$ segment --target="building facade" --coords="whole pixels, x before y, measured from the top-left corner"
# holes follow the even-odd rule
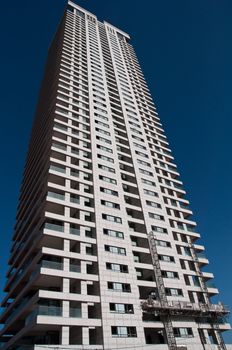
[[[199,236],[182,183],[159,118],[128,35],[107,22],[100,23],[95,16],[73,3],[69,2],[50,49],[41,90],[26,163],[21,191],[5,289],[6,295],[2,303],[4,309],[0,320],[3,325],[1,332],[1,348],[14,350],[77,349],[187,349],[191,350],[226,349],[220,333],[230,328],[224,319],[227,311],[222,304],[211,304],[211,298],[219,292],[211,282],[213,274],[201,270],[209,262],[204,254],[204,247],[197,243]]]

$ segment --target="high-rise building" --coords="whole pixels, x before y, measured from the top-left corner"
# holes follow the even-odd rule
[[[204,247],[197,243],[200,236],[197,230],[172,154],[133,48],[128,34],[106,22],[101,23],[96,16],[69,1],[49,52],[29,148],[21,191],[5,289],[6,295],[2,303],[4,309],[0,320],[3,325],[1,332],[2,350],[89,349],[152,349],[162,350],[186,349],[193,350],[226,349],[221,332],[230,328],[225,318],[228,311],[221,303],[213,304],[210,299],[219,292],[212,282],[213,274],[201,270],[209,262],[204,254]]]

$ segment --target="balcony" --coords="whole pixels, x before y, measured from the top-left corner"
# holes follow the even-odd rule
[[[80,273],[81,271],[81,266],[80,265],[70,264],[70,268],[68,269],[72,272],[75,272]]]
[[[217,289],[217,288],[214,282],[210,281],[206,281],[205,284],[206,287],[208,288],[212,288]]]
[[[195,227],[193,227],[187,226],[187,231],[196,233],[197,231]]]
[[[62,232],[64,232],[64,226],[60,224],[46,222],[44,226],[45,229],[57,231]]]
[[[50,170],[62,173],[66,173],[66,168],[65,167],[53,165],[51,163],[50,168]]]
[[[72,317],[76,318],[80,318],[82,317],[82,313],[81,308],[70,308],[69,311],[69,316]]]
[[[54,198],[60,200],[65,200],[65,195],[57,192],[54,192],[48,191],[47,196],[48,194],[48,197]]]
[[[44,260],[42,260],[41,265],[42,268],[46,268],[59,270],[63,270],[63,263],[59,262]]]
[[[39,305],[36,311],[37,311],[37,315],[52,316],[62,316],[62,307],[55,306],[51,306]]]
[[[80,235],[80,228],[74,227],[75,226],[71,224],[70,227],[70,232],[69,230],[70,234],[81,236]]]
[[[200,252],[196,254],[196,258],[199,259],[207,259],[205,255],[205,254],[206,253]]]

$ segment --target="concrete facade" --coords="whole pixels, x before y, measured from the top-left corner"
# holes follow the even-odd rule
[[[178,301],[199,305],[210,303],[210,298],[218,293],[217,288],[209,282],[214,274],[199,271],[208,263],[203,246],[196,243],[200,236],[191,217],[192,213],[169,146],[130,40],[129,35],[106,22],[100,23],[95,16],[70,1],[49,52],[26,164],[5,290],[7,294],[2,303],[4,310],[0,320],[4,325],[1,333],[2,349],[22,350],[69,349],[168,349],[167,340],[162,317],[144,312],[140,304],[150,296],[157,298],[157,284],[147,234],[153,231],[156,238],[158,255],[165,288],[166,298],[170,303]],[[191,314],[187,317],[173,317],[172,322],[178,349],[201,350],[220,349],[220,332],[231,328],[226,321],[216,325],[214,320],[197,318]]]

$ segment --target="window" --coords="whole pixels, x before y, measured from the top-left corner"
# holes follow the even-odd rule
[[[97,148],[101,150],[109,153],[113,153],[113,151],[109,148],[104,146],[98,145],[97,144]]]
[[[139,168],[140,173],[145,174],[143,175],[153,176],[153,173],[149,171]]]
[[[159,260],[166,262],[175,262],[174,257],[172,256],[163,255],[159,255]]]
[[[95,120],[95,123],[106,128],[109,128],[108,124],[101,122],[97,120]]]
[[[148,163],[139,159],[137,159],[137,163],[148,167],[150,167],[152,166]]]
[[[191,248],[186,247],[182,247],[184,251],[184,255],[189,256],[191,257],[192,255],[190,249]]]
[[[192,328],[173,328],[175,337],[184,337],[182,338],[189,337],[193,337],[193,333]]]
[[[173,271],[162,271],[162,277],[165,278],[174,278],[179,279],[179,276],[177,272]]]
[[[141,180],[142,182],[143,183],[147,185],[154,186],[156,186],[155,182],[142,178]]]
[[[117,326],[113,326],[111,327],[112,337],[137,337],[136,328],[137,327],[133,327]]]
[[[124,234],[122,232],[109,229],[103,229],[103,233],[106,235],[116,238],[124,239],[122,238],[124,238]]]
[[[171,243],[166,241],[158,240],[156,240],[157,245],[164,247],[166,247],[170,248],[171,247]]]
[[[101,200],[101,204],[108,207],[118,209],[120,209],[120,205],[118,203],[114,203],[109,201]]]
[[[132,139],[133,138],[141,142],[143,142],[145,141],[141,138],[134,135],[132,135]]]
[[[181,289],[173,288],[165,288],[165,292],[167,296],[183,296],[183,293]]]
[[[150,218],[158,220],[160,220],[164,221],[164,217],[160,215],[153,213],[149,213],[151,212],[148,213]]]
[[[145,189],[143,190],[144,194],[156,197],[158,197],[158,193],[155,192],[150,190]]]
[[[108,288],[110,290],[112,290],[120,292],[125,292],[130,293],[131,291],[131,289],[130,284],[126,283],[112,282],[107,282]]]
[[[142,152],[136,151],[135,152],[136,154],[141,157],[148,158],[148,155]]]
[[[110,252],[115,254],[126,255],[126,250],[125,248],[117,247],[113,246],[105,245],[105,251]]]
[[[100,186],[100,191],[105,193],[108,194],[116,196],[118,196],[118,192],[113,190],[101,187]]]
[[[114,160],[111,158],[103,155],[97,154],[97,157],[105,161],[107,161],[113,163],[114,163]]]
[[[128,266],[126,265],[119,264],[115,263],[111,263],[107,262],[106,265],[106,269],[109,270],[114,271],[112,272],[128,273]]]
[[[95,128],[96,131],[102,134],[110,136],[110,132],[103,130],[99,128]]]
[[[132,314],[134,313],[133,306],[132,304],[127,304],[115,303],[111,303],[109,304],[110,310],[111,312],[118,313],[128,313]]]
[[[100,142],[101,141],[105,143],[112,144],[111,140],[98,136],[96,136],[96,140],[97,138]]]
[[[51,163],[50,168],[50,170],[62,173],[65,173],[66,171],[66,167],[61,165],[59,165],[55,163]]]
[[[151,227],[152,231],[154,231],[158,233],[163,233],[167,234],[167,229],[165,228],[152,225]]]
[[[98,164],[98,168],[112,173],[115,173],[115,169],[112,168],[104,165]]]
[[[146,204],[149,206],[156,208],[161,208],[161,205],[158,203],[147,200],[146,199]]]
[[[120,224],[122,223],[122,219],[120,217],[116,217],[111,215],[106,214],[102,214],[102,218],[105,220],[117,223],[121,223]]]
[[[146,147],[135,142],[133,142],[134,145],[139,148],[142,149],[146,150]]]
[[[106,182],[114,184],[117,184],[117,181],[116,180],[105,176],[99,175],[99,179]]]
[[[148,155],[143,153],[144,152],[135,151],[135,153],[139,156],[146,158],[148,158]]]

